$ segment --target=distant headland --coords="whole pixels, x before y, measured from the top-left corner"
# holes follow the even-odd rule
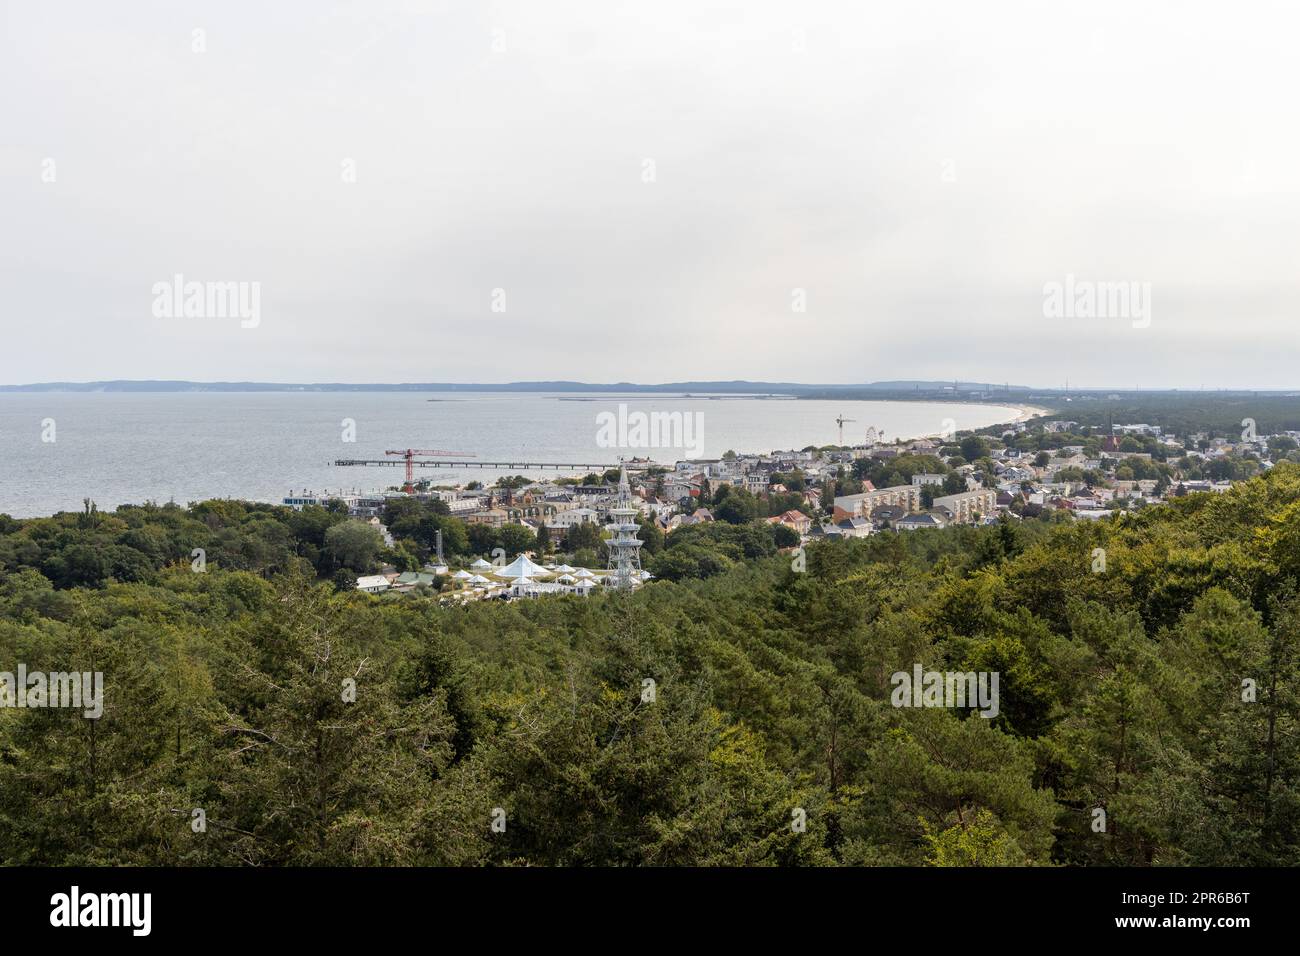
[[[357,391],[380,392],[540,392],[581,393],[588,392],[685,393],[785,395],[842,394],[862,391],[978,393],[990,398],[997,393],[1021,393],[1029,391],[1028,387],[958,381],[893,381],[847,384],[822,384],[736,380],[722,381],[689,381],[655,384],[623,382],[611,383],[590,383],[571,381],[538,381],[495,383],[288,383],[237,381],[199,382],[181,380],[108,380],[87,382],[51,382],[0,386],[0,392],[341,392]]]

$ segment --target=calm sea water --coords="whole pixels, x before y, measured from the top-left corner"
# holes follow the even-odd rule
[[[569,395],[506,393],[312,393],[14,393],[0,395],[0,512],[23,518],[79,509],[88,496],[105,511],[125,503],[177,501],[183,503],[221,497],[278,502],[291,491],[373,490],[401,483],[401,469],[334,467],[337,458],[383,458],[386,449],[429,448],[472,453],[483,460],[612,463],[622,454],[647,456],[666,463],[688,455],[680,450],[622,450],[597,446],[597,415],[626,403],[629,412],[699,412],[704,456],[717,458],[728,449],[759,452],[838,442],[837,415],[857,420],[844,425],[845,442],[861,440],[869,424],[893,438],[938,434],[951,417],[959,430],[1015,420],[1017,410],[1003,406],[929,403],[686,398],[667,395]],[[424,469],[415,474],[458,482],[497,477],[493,471]],[[355,420],[355,442],[344,442],[344,419]]]

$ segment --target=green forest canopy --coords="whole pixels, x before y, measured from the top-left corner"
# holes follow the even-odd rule
[[[661,555],[687,551],[674,576],[632,592],[447,608],[422,595],[374,597],[331,586],[322,555],[331,516],[229,502],[121,509],[22,521],[0,518],[0,669],[104,671],[105,713],[97,722],[68,710],[0,710],[0,862],[15,864],[394,864],[1207,865],[1294,864],[1300,849],[1299,673],[1300,467],[1286,463],[1221,495],[1198,494],[1102,522],[1070,524],[1038,520],[827,543],[810,547],[800,574],[759,523],[671,533]],[[1000,673],[1000,715],[890,707],[890,674],[914,668]],[[208,547],[206,571],[193,571],[191,548]]]

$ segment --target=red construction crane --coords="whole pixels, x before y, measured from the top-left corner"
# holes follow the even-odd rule
[[[413,492],[413,461],[416,456],[441,457],[476,457],[471,453],[452,451],[424,449],[408,449],[404,450],[385,450],[386,455],[403,457],[405,461],[405,483],[402,490],[409,494]]]

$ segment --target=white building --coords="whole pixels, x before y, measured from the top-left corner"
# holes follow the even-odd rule
[[[578,524],[587,523],[594,523],[598,521],[598,512],[594,509],[583,507],[578,507],[559,512],[553,515],[547,523],[549,527],[562,529],[566,530]]]
[[[977,515],[984,516],[996,513],[996,492],[991,489],[981,489],[934,498],[932,509],[950,514],[953,523],[972,523]]]
[[[920,509],[920,487],[912,485],[900,485],[847,496],[835,496],[833,503],[833,512],[836,522],[851,517],[870,517],[873,509],[882,505],[901,507],[908,511],[915,511]]]

